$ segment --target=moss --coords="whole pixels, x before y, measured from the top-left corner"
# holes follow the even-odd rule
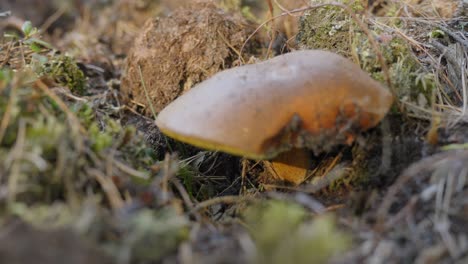
[[[45,76],[51,78],[59,84],[67,87],[73,92],[80,95],[84,94],[86,92],[85,81],[85,77],[83,71],[79,68],[74,59],[68,56],[64,55],[60,55],[51,58],[48,62],[43,65],[39,72],[40,76]]]
[[[349,238],[344,234],[336,230],[334,218],[329,215],[322,216],[309,219],[308,214],[303,207],[296,204],[289,203],[282,201],[269,201],[249,207],[245,213],[246,221],[257,248],[257,256],[253,263],[324,263],[332,256],[345,250],[349,245]]]
[[[189,235],[189,231],[188,227],[189,223],[186,218],[176,211],[169,208],[165,208],[156,211],[149,209],[142,210],[132,215],[132,217],[123,223],[128,232],[127,236],[122,240],[120,244],[109,245],[107,249],[114,255],[119,255],[118,252],[129,247],[134,258],[139,263],[153,261],[158,261],[163,257],[175,251],[180,242],[187,239]]]
[[[410,46],[402,39],[398,37],[387,36],[383,33],[377,32],[373,32],[382,38],[390,37],[390,40],[382,41],[379,46],[382,55],[388,67],[390,78],[394,87],[398,98],[405,100],[416,101],[421,94],[429,101],[432,90],[435,86],[435,80],[433,74],[429,73],[419,62],[412,51]],[[375,52],[368,39],[360,33],[354,40],[354,46],[356,50],[355,55],[358,59],[363,70],[369,72],[374,79],[385,82],[384,72]]]
[[[311,49],[320,49],[332,51],[347,57],[351,56],[351,40],[350,35],[357,27],[356,23],[352,20],[347,11],[340,7],[334,6],[324,6],[307,12],[301,17],[299,25],[299,33],[297,36],[297,41],[302,48]],[[357,13],[361,12],[364,8],[360,2],[356,0],[350,8]],[[346,5],[349,1],[341,1]]]
[[[105,160],[108,147],[112,146],[119,152],[114,158],[143,173],[148,174],[148,168],[156,162],[156,156],[150,145],[146,144],[143,137],[137,133],[134,127],[123,128],[117,121],[104,118],[97,120],[94,114],[96,110],[92,104],[72,103],[70,107],[77,115],[84,131],[77,134],[71,131],[77,131],[75,126],[53,100],[32,86],[34,73],[27,74],[23,72],[13,72],[5,75],[13,75],[0,82],[0,120],[8,119],[6,126],[2,128],[0,142],[0,159],[4,161],[5,166],[0,168],[0,173],[11,179],[11,184],[21,187],[21,193],[15,194],[16,190],[11,191],[12,198],[16,196],[15,201],[22,202],[49,201],[55,199],[67,199],[70,191],[71,186],[66,187],[66,181],[73,179],[77,183],[73,188],[79,189],[85,177],[95,178],[87,174],[86,168],[97,166]],[[21,147],[21,151],[14,149],[19,143]],[[17,169],[11,171],[12,166]]]
[[[332,51],[352,59],[361,65],[362,69],[370,73],[373,78],[383,83],[386,81],[384,73],[376,51],[369,40],[368,36],[361,30],[344,9],[333,6],[326,6],[309,11],[301,18],[300,27],[300,32],[297,39],[301,47],[307,49],[323,49]],[[424,97],[426,102],[430,100],[430,96],[435,85],[434,76],[423,67],[415,56],[410,46],[406,40],[378,29],[369,26],[370,32],[378,42],[379,51],[382,55],[389,71],[389,75],[397,96],[401,100],[421,103],[421,98]],[[351,7],[358,16],[363,7],[358,2]],[[389,22],[389,26],[398,28],[402,26],[399,19]],[[396,8],[389,8],[387,12],[391,12]],[[349,1],[341,1],[345,4]]]
[[[61,202],[57,202],[53,204],[44,204],[29,206],[27,204],[19,202],[15,202],[10,205],[10,212],[24,221],[32,225],[42,228],[45,226],[50,229],[55,228],[64,227],[71,224],[77,216],[73,214],[70,207],[68,205]]]

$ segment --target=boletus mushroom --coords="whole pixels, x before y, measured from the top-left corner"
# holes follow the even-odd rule
[[[377,125],[390,108],[393,98],[390,92],[349,60],[331,52],[316,50],[304,50],[281,55],[257,64],[245,65],[220,72],[196,86],[170,104],[160,112],[155,122],[163,133],[173,138],[202,148],[216,150],[256,160],[271,159],[282,153],[282,163],[290,164],[295,162],[307,166],[302,156],[289,161],[284,151],[307,148],[313,150],[315,154],[326,151],[339,144],[350,144],[359,133]],[[288,175],[277,175],[283,179],[297,184],[303,182],[305,175],[300,176]]]

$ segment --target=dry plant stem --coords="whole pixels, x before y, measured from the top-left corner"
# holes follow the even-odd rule
[[[111,180],[112,181],[112,185],[114,185],[114,187],[116,187],[114,183],[110,177],[114,175],[114,170],[113,166],[114,158],[116,150],[115,146],[112,146],[107,153],[107,155],[105,155],[105,166],[104,164],[105,169],[105,173],[104,177]],[[117,188],[114,189],[118,190],[117,189]],[[114,145],[116,144],[115,142]]]
[[[312,213],[317,214],[322,214],[327,211],[326,210],[327,208],[320,202],[309,195],[299,192],[294,193],[290,193],[271,191],[273,192],[268,192],[266,193],[266,197],[277,200],[281,200],[290,201],[301,205],[311,211]]]
[[[171,182],[175,187],[181,196],[183,200],[190,212],[193,212],[193,214],[195,218],[197,221],[201,221],[201,215],[198,213],[199,212],[194,210],[194,205],[190,198],[190,196],[183,185],[182,185],[178,179],[175,178],[171,179]]]
[[[125,204],[117,188],[113,182],[110,177],[105,176],[102,172],[96,169],[89,169],[87,170],[89,174],[94,176],[101,186],[101,187],[106,195],[111,206],[113,210],[118,210],[122,208],[123,208],[124,204]]]
[[[244,193],[246,188],[245,183],[246,182],[247,170],[248,160],[244,158],[243,158],[241,163],[242,168],[241,175],[241,183],[240,194],[242,194]]]
[[[81,134],[85,134],[87,133],[84,127],[80,123],[77,117],[69,110],[67,106],[57,95],[50,91],[46,84],[40,80],[35,81],[35,87],[36,87],[53,100],[58,106],[67,116],[72,133],[76,137],[78,137],[78,139],[74,141],[76,145],[78,151],[83,150],[83,141],[79,139]]]
[[[338,163],[339,159],[340,161],[342,157],[342,152],[340,152],[332,161],[328,167],[326,168],[325,172],[324,172],[322,177],[325,177],[330,174],[331,171],[335,168],[337,163]]]
[[[399,19],[411,21],[415,21],[420,23],[427,24],[431,26],[437,25],[438,28],[449,35],[458,42],[460,43],[467,48],[468,48],[468,40],[465,39],[456,34],[452,31],[440,24],[444,21],[440,19],[436,19],[436,21],[432,21],[431,22],[429,18],[424,19],[420,18],[408,17],[397,17]],[[380,17],[383,18],[387,18],[392,19],[397,18],[395,17]]]
[[[235,48],[225,37],[224,35],[219,32],[219,29],[217,32],[220,37],[227,46],[239,57],[241,64],[245,64],[246,63],[244,59],[241,55],[240,51]]]
[[[381,161],[378,172],[380,174],[384,174],[388,172],[391,168],[392,150],[392,134],[390,126],[390,121],[386,118],[384,118],[381,122],[380,126],[381,134],[381,140],[382,148],[381,157]]]
[[[25,57],[23,46],[23,42],[21,41],[17,42],[19,43],[21,56],[22,62],[23,63],[22,68],[27,66],[26,60]]]
[[[284,12],[288,14],[290,16],[295,16],[294,14],[290,12],[287,8],[283,7],[277,0],[274,0],[275,4]],[[307,1],[303,1],[301,2],[305,5],[309,5],[305,2]]]
[[[76,181],[73,177],[72,169],[68,163],[70,159],[68,151],[68,147],[64,144],[59,143],[57,156],[57,160],[54,172],[53,171],[53,176],[57,179],[63,178],[65,189],[66,200],[70,207],[74,210],[79,210],[81,203],[78,192],[75,188]],[[76,168],[75,166],[72,167]]]
[[[404,217],[414,212],[415,207],[419,198],[416,195],[412,197],[411,198],[407,204],[396,214],[392,217],[388,219],[385,223],[385,228],[388,228],[394,226],[400,221],[404,219]]]
[[[329,206],[328,206],[325,211],[328,212],[336,211],[336,210],[346,207],[346,204],[337,204]]]
[[[468,48],[468,40],[462,38],[445,27],[440,25],[437,26],[443,31],[449,35],[454,39],[461,44],[466,48]]]
[[[318,179],[318,180],[307,186],[305,186],[304,191],[308,193],[316,193],[323,189],[327,187],[333,182],[344,177],[346,173],[347,164],[340,164],[338,165],[337,165],[331,170],[326,174]]]
[[[64,14],[67,10],[67,9],[66,5],[63,5],[53,14],[47,18],[47,19],[42,25],[40,28],[39,32],[42,33],[46,32],[48,28]]]
[[[64,87],[57,87],[50,90],[55,93],[59,93],[70,99],[71,99],[75,101],[87,103],[90,101],[84,98],[78,97],[69,92],[69,89],[68,89]]]
[[[237,196],[220,196],[222,197],[217,197],[198,203],[190,212],[190,214],[194,214],[193,213],[201,210],[214,205],[222,203],[225,204],[234,204],[243,201],[252,200],[247,197]]]
[[[388,212],[394,201],[397,196],[397,193],[404,187],[406,183],[412,179],[417,175],[421,173],[433,169],[435,165],[436,167],[438,162],[442,160],[450,157],[454,155],[454,152],[450,151],[442,152],[426,158],[412,165],[403,171],[394,184],[390,187],[385,195],[382,200],[383,201],[377,213],[377,228],[381,230],[386,227],[386,219],[388,219]],[[468,152],[463,152],[457,157],[464,156],[468,156]],[[420,177],[418,180],[422,180]]]
[[[312,7],[308,6],[310,7],[301,8],[292,10],[287,13],[283,13],[278,15],[263,22],[248,36],[246,40],[242,46],[240,50],[240,54],[242,54],[244,49],[246,45],[254,35],[258,33],[258,31],[273,20],[279,18],[288,14],[289,13],[294,13],[303,12],[308,10],[325,6],[329,5],[327,4],[318,4],[320,5],[315,5]]]
[[[163,177],[161,185],[163,200],[164,201],[165,201],[169,198],[167,197],[168,191],[168,182],[170,178],[173,178],[169,175],[170,173],[171,166],[170,161],[171,157],[169,153],[165,153],[165,158],[163,162]]]
[[[13,46],[14,42],[12,41],[10,41],[10,42],[7,49],[4,60],[0,63],[0,68],[3,68],[9,60],[11,54],[11,50]]]
[[[388,67],[382,54],[380,51],[379,46],[374,37],[371,33],[366,25],[357,17],[355,13],[350,7],[340,3],[333,3],[327,3],[307,6],[307,7],[295,9],[288,12],[284,12],[261,23],[249,36],[241,47],[240,53],[241,55],[247,42],[265,25],[273,20],[283,16],[315,9],[322,7],[329,6],[335,6],[344,9],[352,18],[364,32],[367,36],[371,44],[371,45],[377,56],[377,58],[384,74],[387,85],[395,98],[396,92],[392,84],[390,76]],[[398,100],[396,103],[399,104]],[[403,109],[402,107],[399,108]]]
[[[436,59],[434,57],[426,48],[431,47],[427,44],[422,43],[409,36],[406,34],[401,30],[397,28],[388,26],[387,24],[383,23],[380,22],[375,19],[372,19],[371,22],[373,25],[377,26],[381,29],[390,31],[390,33],[395,33],[412,45],[413,45],[418,49],[424,51],[424,52],[431,60],[435,62]],[[381,19],[381,17],[378,18]]]
[[[268,5],[269,9],[269,13],[271,25],[271,37],[270,35],[271,40],[270,40],[266,55],[265,59],[267,59],[268,58],[270,54],[272,49],[273,43],[274,42],[276,37],[276,33],[274,21],[275,20],[274,15],[274,11],[273,6],[271,0],[267,0]]]
[[[322,176],[316,181],[310,184],[303,187],[294,187],[281,185],[265,184],[264,186],[268,188],[273,188],[301,192],[314,194],[322,190],[327,187],[334,181],[344,177],[346,174],[347,164],[340,164],[336,166],[330,171],[326,174]]]
[[[462,113],[460,117],[466,115],[466,111],[468,106],[468,93],[467,89],[468,89],[467,85],[467,81],[468,77],[467,78],[468,66],[468,62],[465,60],[464,60],[461,66],[462,67],[461,71],[462,75],[462,85],[463,103],[463,108]],[[467,59],[468,57],[465,53],[465,59]]]
[[[5,134],[10,121],[12,108],[13,108],[13,103],[16,96],[16,91],[17,87],[16,82],[13,82],[11,90],[9,99],[3,115],[0,124],[0,145],[2,141]]]
[[[10,174],[8,180],[8,190],[7,199],[10,204],[15,201],[17,191],[20,169],[20,164],[19,160],[21,160],[24,153],[25,137],[26,125],[25,120],[21,119],[19,121],[18,133],[17,138],[15,144],[6,161],[4,161],[7,168],[11,163]]]
[[[169,181],[173,178],[174,178],[176,172],[173,168],[173,162],[175,162],[176,156],[168,153],[165,153],[165,158],[163,162],[162,173],[163,173],[161,181],[161,188],[162,194],[161,192],[162,201],[168,201],[169,199],[169,185],[168,187]]]
[[[142,74],[141,67],[139,64],[138,67],[139,74],[143,89],[144,89],[145,95],[150,108],[153,115],[154,119],[156,119],[157,115],[155,110],[153,106],[150,98],[148,92],[144,79]]]
[[[112,160],[112,161],[115,166],[119,169],[125,173],[134,177],[147,180],[149,178],[147,174],[141,172],[115,159]]]
[[[436,41],[431,41],[430,43],[443,54],[441,55],[446,58],[449,62],[451,64],[455,67],[455,65],[460,65],[459,60],[457,57],[457,56],[454,51],[451,50],[442,44]],[[456,72],[457,76],[461,76],[461,72]]]
[[[273,17],[273,5],[271,0],[266,0],[266,1],[268,5],[270,16],[270,18]]]

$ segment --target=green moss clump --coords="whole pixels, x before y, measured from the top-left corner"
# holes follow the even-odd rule
[[[86,88],[85,83],[86,79],[84,74],[78,66],[73,58],[65,55],[53,56],[48,62],[43,64],[39,71],[39,75],[51,78],[59,84],[67,87],[73,92],[77,94],[82,95],[86,93]]]
[[[350,34],[357,29],[356,23],[352,20],[347,11],[340,7],[330,5],[311,10],[307,12],[301,17],[299,25],[299,32],[297,36],[297,41],[302,49],[319,49],[332,51],[344,56],[349,57],[351,54],[351,41]],[[351,9],[357,13],[361,12],[364,8],[360,1],[354,1]],[[346,5],[349,1],[341,1]]]
[[[349,245],[349,237],[336,230],[334,219],[329,215],[317,217],[310,220],[307,213],[300,205],[279,201],[270,201],[248,208],[245,214],[246,222],[256,245],[257,251],[256,258],[253,263],[319,263],[324,263],[332,256],[344,251]]]
[[[370,73],[373,78],[383,83],[386,82],[386,75],[377,54],[381,54],[388,69],[388,73],[397,97],[401,100],[416,102],[422,107],[421,103],[430,101],[430,96],[436,83],[433,74],[427,71],[414,55],[408,42],[400,37],[386,32],[381,29],[373,28],[371,24],[368,31],[378,43],[377,52],[364,32],[344,9],[334,6],[326,6],[308,11],[301,19],[299,33],[297,39],[302,49],[321,49],[331,51],[352,59],[360,64],[361,68]],[[403,24],[398,20],[390,20],[388,26],[397,28],[404,33]],[[357,18],[361,19],[359,13],[364,7],[356,0],[351,9],[356,12]],[[349,1],[340,1],[345,4]],[[361,21],[367,25],[366,21]]]
[[[127,235],[120,241],[115,241],[116,243],[108,245],[106,249],[112,255],[119,255],[121,251],[130,249],[135,263],[154,263],[169,254],[174,252],[182,241],[188,239],[189,235],[189,221],[181,214],[172,208],[163,208],[157,211],[149,209],[144,209],[139,211],[134,214],[122,224],[127,231]]]
[[[387,65],[391,82],[399,99],[403,100],[416,101],[422,96],[428,101],[435,85],[434,75],[430,73],[422,66],[414,55],[409,44],[399,37],[387,36],[380,32],[373,32],[377,35],[383,35],[391,40],[384,41],[379,45],[379,49]],[[363,34],[359,32],[354,40],[353,47],[355,47],[355,56],[358,60],[362,69],[370,73],[373,78],[383,83],[385,82],[385,74],[374,50],[367,37]]]

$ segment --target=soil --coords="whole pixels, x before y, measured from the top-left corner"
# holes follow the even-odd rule
[[[255,28],[239,15],[232,15],[212,4],[201,3],[193,5],[186,9],[180,9],[167,17],[152,19],[145,24],[142,31],[134,43],[128,55],[125,73],[122,78],[121,89],[126,103],[144,106],[146,114],[151,114],[151,105],[156,114],[169,103],[199,82],[211,76],[218,71],[238,65],[244,61],[243,57],[239,57],[243,44]],[[245,50],[244,57],[248,58],[256,45],[254,39]]]

